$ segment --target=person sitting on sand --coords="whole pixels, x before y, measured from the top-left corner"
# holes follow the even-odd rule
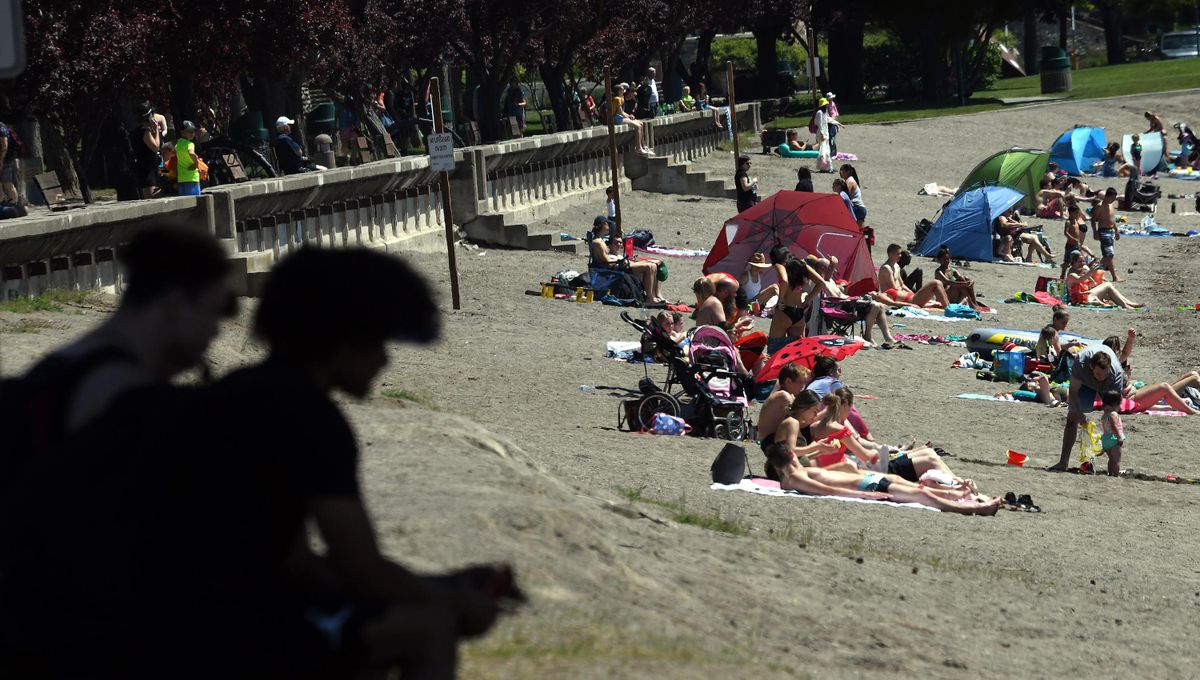
[[[1113,178],[1128,175],[1130,166],[1124,162],[1124,160],[1119,142],[1113,141],[1105,147],[1101,166],[1100,177]]]
[[[817,456],[836,453],[841,447],[840,443],[831,441],[820,441],[809,445],[805,434],[818,417],[821,407],[821,399],[812,391],[804,390],[795,395],[788,408],[786,416],[779,423],[769,441],[775,445],[782,445],[799,457],[807,464],[811,464]],[[761,447],[768,458],[766,469],[766,476],[771,479],[779,479],[769,462],[770,443]]]
[[[756,251],[751,257],[746,271],[740,279],[740,290],[744,290],[748,299],[764,306],[774,297],[778,296],[780,289],[778,284],[764,285],[763,277],[766,271],[771,269],[772,265],[767,263],[764,254]]]
[[[1099,344],[1085,346],[1077,355],[1077,361],[1070,373],[1070,384],[1067,401],[1068,409],[1063,435],[1060,460],[1048,469],[1052,471],[1066,471],[1077,438],[1078,427],[1086,422],[1087,416],[1094,408],[1098,395],[1108,391],[1115,391],[1127,396],[1132,393],[1132,389],[1126,389],[1126,380],[1117,355],[1107,346]]]
[[[878,274],[880,290],[890,298],[901,304],[908,304],[918,307],[932,306],[942,308],[948,305],[949,301],[943,284],[935,279],[916,291],[910,289],[904,279],[900,263],[903,251],[900,245],[894,243],[887,246],[887,261],[880,266]]]
[[[712,294],[705,297],[703,301],[698,303],[694,318],[697,326],[710,325],[721,327],[729,331],[729,323],[737,290],[736,284],[728,279],[720,279],[715,285]],[[706,292],[708,287],[704,286]]]
[[[1061,339],[1061,333],[1065,332],[1070,320],[1070,311],[1066,306],[1060,304],[1053,307],[1052,317],[1050,325],[1055,331],[1055,335],[1053,339],[1053,345],[1054,353],[1060,360],[1064,351],[1085,347],[1087,343],[1078,339],[1068,341],[1064,344]]]
[[[1102,305],[1107,301],[1127,309],[1140,308],[1143,304],[1129,299],[1120,293],[1113,283],[1103,281],[1103,269],[1086,266],[1081,252],[1074,252],[1067,272],[1066,281],[1069,294],[1073,304],[1082,305]]]
[[[636,260],[632,261],[620,255],[612,254],[607,243],[610,225],[606,217],[598,216],[594,219],[593,238],[589,246],[591,256],[589,267],[595,269],[610,269],[628,273],[641,283],[647,301],[661,303],[666,301],[659,296],[658,265],[652,262]]]
[[[774,438],[779,426],[788,416],[794,398],[805,390],[811,378],[811,374],[807,368],[798,364],[792,363],[784,365],[780,370],[776,386],[762,406],[758,415],[757,427],[761,445],[765,451],[765,447],[774,443]]]
[[[1051,179],[1043,178],[1040,183],[1039,191],[1035,195],[1036,203],[1035,214],[1039,217],[1047,219],[1056,219],[1062,217],[1063,205],[1063,199],[1067,192],[1056,189]]]
[[[797,171],[797,183],[794,191],[807,192],[812,192],[814,191],[810,169],[806,167],[800,167]]]
[[[952,264],[952,257],[948,247],[942,246],[937,252],[935,256],[939,266],[935,271],[935,279],[945,287],[949,301],[953,304],[965,302],[973,309],[978,309],[982,306],[976,297],[974,286],[974,281],[959,272]]]
[[[937,471],[937,477],[948,482],[950,486],[960,486],[975,490],[974,482],[957,477],[944,462],[934,449],[928,445],[919,447],[911,445],[904,450],[879,443],[862,436],[848,420],[853,406],[853,393],[849,388],[842,386],[826,395],[822,400],[824,408],[818,421],[810,427],[812,440],[831,439],[838,440],[857,460],[856,466],[896,475],[911,482],[919,482],[922,476],[933,469]]]
[[[951,513],[983,515],[994,515],[1000,507],[1001,499],[978,496],[967,490],[942,489],[919,485],[902,479],[898,476],[873,472],[852,472],[803,466],[796,452],[780,442],[769,451],[768,462],[780,479],[780,488],[818,496],[834,496],[876,500],[889,500],[901,503],[916,503]]]
[[[1171,407],[1189,415],[1200,415],[1200,411],[1193,407],[1179,394],[1190,386],[1200,387],[1200,373],[1190,370],[1173,383],[1146,384],[1131,395],[1123,413],[1138,413],[1148,411],[1161,401],[1165,401]],[[1119,336],[1108,336],[1102,344],[1112,350],[1117,356],[1127,384],[1132,384],[1132,372],[1129,360],[1136,337],[1135,329],[1128,329],[1124,346]]]

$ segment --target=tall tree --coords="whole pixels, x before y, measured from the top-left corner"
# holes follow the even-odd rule
[[[556,12],[556,5],[518,0],[433,0],[413,9],[426,19],[429,26],[445,27],[443,35],[456,58],[467,68],[478,85],[478,108],[476,115],[481,135],[485,141],[494,141],[499,138],[500,102],[505,86],[513,77],[519,63],[532,63],[539,39],[547,29],[546,14]]]
[[[826,29],[828,37],[828,61],[829,87],[838,94],[839,100],[845,103],[862,103],[865,99],[863,62],[864,56],[864,43],[867,11],[860,3],[844,3],[825,0],[814,4],[814,23]]]
[[[756,58],[756,95],[763,97],[773,97],[781,94],[780,90],[778,41],[792,35],[792,27],[799,21],[812,22],[812,0],[751,0],[747,4],[747,23],[754,35],[757,47]]]
[[[558,3],[553,14],[547,17],[546,29],[540,37],[540,46],[537,58],[537,67],[559,130],[574,129],[577,122],[571,111],[571,97],[569,77],[576,66],[576,58],[580,50],[590,37],[610,21],[617,2],[609,0],[565,0]]]

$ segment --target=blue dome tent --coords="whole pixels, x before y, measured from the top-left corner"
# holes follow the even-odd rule
[[[936,220],[914,252],[921,256],[933,256],[942,245],[947,246],[954,257],[989,262],[993,260],[993,220],[1022,201],[1024,197],[1022,193],[1009,187],[989,184],[975,186],[957,195],[944,206]]]
[[[1054,142],[1050,149],[1050,161],[1056,163],[1061,170],[1072,176],[1076,176],[1092,172],[1093,164],[1103,159],[1104,151],[1107,141],[1105,130],[1101,128],[1079,126],[1065,132]]]

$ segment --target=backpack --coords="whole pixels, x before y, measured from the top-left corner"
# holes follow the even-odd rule
[[[629,233],[627,238],[631,239],[636,247],[641,248],[645,248],[656,243],[655,242],[652,232],[646,229],[636,229]]]
[[[645,299],[645,294],[639,282],[628,273],[610,269],[591,269],[589,273],[592,288],[596,293],[596,298],[602,298],[607,294],[624,306],[643,306]]]
[[[819,130],[817,125],[815,115],[815,111],[811,117],[807,128],[810,134],[817,134]]]
[[[920,245],[934,224],[928,220],[923,218],[914,225],[914,239],[913,244]],[[910,244],[910,251],[916,247]]]
[[[8,152],[4,159],[0,159],[0,162],[6,161],[10,158],[28,158],[28,151],[21,138],[11,126],[0,121],[0,136],[4,136],[8,138],[9,142],[9,147]]]
[[[738,484],[749,471],[749,465],[745,449],[741,446],[731,443],[725,445],[715,458],[710,468],[713,482],[720,484],[733,485]]]

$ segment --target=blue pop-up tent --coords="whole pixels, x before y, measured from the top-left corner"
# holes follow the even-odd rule
[[[1102,160],[1107,142],[1105,130],[1101,128],[1079,126],[1067,131],[1060,135],[1051,147],[1049,160],[1057,164],[1060,169],[1072,176],[1078,176],[1086,172],[1091,172],[1094,163]]]
[[[1022,193],[1009,187],[988,184],[975,186],[957,195],[943,207],[939,216],[914,252],[921,256],[933,256],[940,247],[947,246],[954,257],[989,262],[993,260],[993,220],[1022,201],[1024,197]]]

